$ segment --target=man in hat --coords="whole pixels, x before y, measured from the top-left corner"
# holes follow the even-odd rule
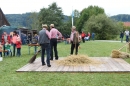
[[[51,56],[50,60],[53,60],[53,49],[54,47],[55,56],[55,60],[58,60],[58,56],[57,45],[57,38],[62,38],[62,34],[54,27],[54,24],[51,24],[50,27],[51,31],[50,29],[51,41],[50,39],[51,45]]]
[[[39,43],[41,47],[41,56],[42,66],[46,65],[44,59],[45,50],[46,50],[47,56],[46,63],[47,61],[47,66],[50,67],[51,67],[50,62],[50,37],[51,39],[49,31],[46,29],[48,28],[46,24],[42,24],[42,28],[43,26],[42,30],[39,31]]]
[[[78,32],[77,33],[76,28],[77,27],[73,26],[72,25],[70,38],[71,44],[71,50],[70,55],[73,55],[74,47],[75,49],[75,55],[79,54],[78,53],[78,49],[80,38]]]

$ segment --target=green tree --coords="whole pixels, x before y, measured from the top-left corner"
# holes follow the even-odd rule
[[[104,9],[97,6],[88,6],[90,7],[86,8],[81,11],[79,19],[77,21],[76,25],[79,32],[81,32],[81,31],[83,27],[85,22],[93,15],[103,14],[104,13]]]
[[[71,20],[71,16],[70,16],[68,21],[67,21],[63,23],[63,28],[62,26],[63,30],[63,32],[62,30],[63,34],[69,34],[70,35],[72,24]]]
[[[117,37],[117,36],[121,30],[122,28],[121,29],[120,24],[108,17],[104,14],[100,14],[96,16],[95,15],[91,16],[87,22],[85,22],[84,29],[86,31],[97,33],[96,34],[97,39],[104,40],[112,39],[116,37]]]
[[[63,17],[64,19],[61,7],[58,7],[56,3],[55,2],[51,4],[51,6],[50,4],[48,8],[43,8],[40,10],[38,18],[39,18],[39,26],[41,27],[42,24],[48,24],[49,25],[53,23],[57,29],[60,29],[58,30],[62,31],[62,28],[60,28],[62,25]]]
[[[38,23],[39,25],[38,14],[37,12],[32,12],[31,11],[30,16],[28,16],[27,22],[28,28],[33,29],[37,29],[38,31],[38,25],[39,27]]]

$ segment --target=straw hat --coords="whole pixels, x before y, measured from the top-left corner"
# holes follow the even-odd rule
[[[54,24],[50,24],[50,27],[54,27]]]
[[[72,29],[76,29],[76,27],[74,26],[72,26]]]
[[[42,24],[42,27],[47,28],[48,28],[47,24]]]

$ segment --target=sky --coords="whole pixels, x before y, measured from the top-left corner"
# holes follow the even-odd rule
[[[21,14],[29,12],[39,12],[44,6],[44,8],[48,8],[48,5],[51,5],[54,1],[59,6],[57,7],[61,7],[64,15],[71,15],[72,11],[73,8],[73,10],[75,9],[79,11],[80,12],[85,8],[86,8],[91,5],[93,6],[97,6],[102,8],[104,9],[106,14],[110,16],[121,14],[130,14],[130,0],[0,0],[0,7],[2,10],[4,14]]]

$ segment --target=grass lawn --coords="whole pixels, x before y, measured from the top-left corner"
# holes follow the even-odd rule
[[[130,84],[130,73],[51,73],[33,72],[14,72],[18,69],[25,65],[33,55],[34,51],[33,46],[31,49],[31,53],[32,54],[28,55],[28,46],[24,46],[26,45],[22,46],[22,56],[20,57],[5,57],[4,56],[3,61],[0,62],[0,86],[129,86]],[[124,45],[126,43],[114,42],[108,42],[92,41],[88,41],[85,43],[81,43],[80,45],[79,54],[84,54],[89,56],[90,57],[106,57],[110,56],[112,50],[114,49],[118,49]],[[58,46],[58,51],[59,57],[65,57],[69,55],[70,51],[70,44],[66,45],[63,43],[59,43]],[[130,59],[125,59],[126,61],[130,63]],[[125,49],[122,50],[125,51]],[[39,54],[38,56],[40,56]]]

